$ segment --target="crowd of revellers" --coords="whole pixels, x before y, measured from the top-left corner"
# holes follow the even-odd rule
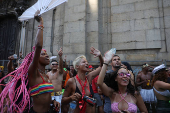
[[[170,83],[170,72],[164,64],[157,66],[153,67],[146,63],[142,65],[141,70],[135,78],[135,76],[131,67],[128,62],[121,62],[121,58],[117,55],[113,54],[108,54],[108,51],[102,56],[100,51],[93,47],[90,48],[90,53],[99,59],[100,63],[99,67],[89,65],[85,55],[78,56],[73,62],[73,64],[68,66],[67,64],[66,57],[63,62],[63,52],[61,47],[57,52],[58,54],[58,59],[50,59],[45,49],[42,49],[43,45],[43,18],[40,16],[38,16],[39,12],[38,10],[35,14],[35,18],[39,24],[35,42],[35,46],[33,47],[33,51],[28,54],[23,59],[21,54],[17,61],[17,66],[14,62],[14,56],[9,56],[8,69],[8,73],[4,75],[3,68],[4,67],[0,67],[0,112],[3,113],[68,113],[70,108],[70,102],[76,102],[76,106],[74,109],[74,113],[138,113],[136,112],[146,113],[150,112],[155,113],[170,113]],[[50,64],[51,70],[46,71],[45,67]],[[108,66],[111,66],[111,70],[108,70]]]

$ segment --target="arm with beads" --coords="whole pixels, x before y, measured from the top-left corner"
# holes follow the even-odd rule
[[[35,50],[33,58],[33,60],[30,66],[29,65],[28,75],[36,75],[38,64],[40,56],[41,50],[42,50],[43,42],[43,27],[44,29],[43,24],[43,18],[37,15],[41,12],[38,10],[35,14],[36,15],[34,15],[36,20],[38,20],[36,21],[40,23],[40,26],[39,24],[38,29],[35,42]]]

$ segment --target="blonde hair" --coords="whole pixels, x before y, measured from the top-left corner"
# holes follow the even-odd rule
[[[74,70],[75,69],[77,71],[76,65],[80,65],[79,64],[81,60],[81,59],[85,58],[85,59],[87,58],[83,55],[79,56],[73,61]]]

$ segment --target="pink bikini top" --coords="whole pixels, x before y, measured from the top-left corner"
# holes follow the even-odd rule
[[[122,99],[118,102],[113,102],[111,105],[112,112],[119,113],[117,112],[121,112],[120,111],[118,107],[118,105],[123,99],[126,103],[127,102],[128,106],[128,109],[127,110],[131,113],[137,113],[137,106],[134,104],[126,101],[125,99],[124,99],[127,94],[123,97],[121,94],[122,93],[119,93]]]

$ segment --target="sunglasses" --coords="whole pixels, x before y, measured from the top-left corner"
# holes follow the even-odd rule
[[[59,65],[57,64],[51,64],[54,65]]]
[[[123,73],[118,73],[119,76],[124,77],[122,76],[126,75],[126,77],[130,77],[131,75],[129,73],[125,73],[121,72]]]

